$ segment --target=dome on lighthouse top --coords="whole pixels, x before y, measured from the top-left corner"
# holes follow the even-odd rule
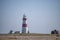
[[[23,18],[23,20],[26,20],[26,15],[24,13]]]
[[[24,13],[23,17],[25,18],[26,16]]]

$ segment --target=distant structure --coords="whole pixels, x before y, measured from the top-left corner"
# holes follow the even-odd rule
[[[10,29],[9,34],[13,34],[13,30],[11,30]]]
[[[55,30],[51,31],[51,34],[59,34],[59,30],[58,32],[55,28]]]
[[[25,13],[23,16],[23,20],[22,29],[22,33],[28,33],[28,29],[26,20],[27,20]]]

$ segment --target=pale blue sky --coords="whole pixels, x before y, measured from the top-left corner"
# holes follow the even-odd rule
[[[38,33],[49,34],[51,31],[52,30],[56,29],[60,31],[60,0],[0,0],[0,33],[7,33],[11,30],[15,31],[13,32],[17,31],[21,31],[22,29],[22,22],[23,14],[26,14],[27,18],[27,22],[29,29],[30,32],[33,33]]]

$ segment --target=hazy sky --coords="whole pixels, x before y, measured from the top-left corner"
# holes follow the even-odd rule
[[[0,0],[0,33],[7,33],[11,30],[15,31],[13,32],[17,31],[21,31],[22,29],[22,22],[23,14],[26,14],[27,18],[27,22],[29,29],[30,32],[33,33],[40,33],[49,34],[51,31],[52,30],[56,29],[60,31],[60,0]]]

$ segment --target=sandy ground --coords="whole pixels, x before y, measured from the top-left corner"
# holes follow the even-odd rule
[[[0,40],[60,40],[60,36],[52,35],[53,36],[49,35],[48,36],[46,35],[32,35],[34,36],[30,35],[11,35],[7,34],[9,35],[0,35]]]

